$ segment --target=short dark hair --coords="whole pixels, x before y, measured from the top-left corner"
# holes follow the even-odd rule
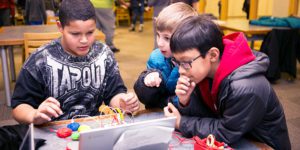
[[[70,21],[79,20],[85,21],[91,19],[95,20],[96,21],[95,9],[93,5],[90,1],[91,0],[63,0],[61,3],[59,10],[59,19],[63,28],[65,25],[69,25]]]
[[[206,53],[208,52],[210,48],[214,47],[218,48],[220,52],[220,56],[222,56],[223,51],[224,47],[222,39],[223,35],[223,33],[215,23],[205,16],[200,15],[198,16],[192,16],[187,18],[181,23],[178,26],[174,32],[171,38],[170,42],[170,46],[172,53],[180,53],[195,48],[202,54],[202,57],[205,57]]]

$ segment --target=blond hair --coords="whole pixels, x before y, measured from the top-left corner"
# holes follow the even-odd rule
[[[156,19],[156,29],[159,31],[168,31],[173,32],[174,29],[176,29],[177,25],[185,19],[191,16],[197,16],[198,14],[196,10],[189,5],[182,2],[178,2],[170,5],[166,7],[161,11]]]

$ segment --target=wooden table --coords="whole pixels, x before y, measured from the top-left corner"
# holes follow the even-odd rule
[[[10,87],[10,80],[8,74],[8,67],[7,60],[6,47],[10,47],[8,51],[10,58],[11,61],[10,66],[13,73],[12,74],[12,78],[16,78],[14,76],[14,66],[13,55],[12,46],[19,45],[24,45],[24,33],[29,32],[33,33],[46,32],[58,32],[57,26],[55,25],[39,25],[31,26],[23,25],[21,26],[10,26],[2,27],[0,30],[0,51],[2,63],[2,67],[3,77],[5,92],[5,98],[8,106],[12,105],[11,104],[10,102],[11,98]],[[98,30],[96,32],[96,39],[104,41],[104,37],[105,37],[103,33]]]
[[[262,26],[253,25],[249,24],[249,20],[241,19],[236,19],[236,20],[218,21],[215,22],[224,30],[228,30],[238,32],[242,32],[247,35],[264,35],[271,31],[273,29],[272,27]]]
[[[67,142],[70,142],[70,138],[68,139],[59,139],[56,135],[52,130],[56,130],[62,127],[66,127],[68,125],[67,124],[71,123],[71,120],[64,120],[60,121],[50,122],[41,126],[35,126],[34,129],[34,137],[37,138],[46,139],[47,141],[45,145],[39,148],[42,150],[61,149],[65,149]],[[161,109],[154,109],[150,110],[142,110],[134,114],[134,122],[144,121],[147,120],[156,119],[164,117],[164,114]],[[267,150],[271,150],[272,148],[267,145],[263,143],[255,142],[244,138],[240,139],[237,143],[233,145],[233,147],[243,149],[247,149],[260,150],[262,149]],[[181,150],[188,149],[193,149],[193,144],[186,143],[186,144],[178,142],[178,138],[183,139],[185,138],[180,135],[177,135],[177,137],[173,135],[172,138],[170,145],[172,148],[172,145],[175,146],[173,149]],[[98,123],[94,121],[100,117],[98,116],[94,117],[90,117],[86,118],[75,119],[75,123],[76,122],[82,123],[86,125],[96,124]],[[125,118],[127,117],[129,116],[125,116]]]
[[[285,27],[273,27],[263,26],[253,25],[249,24],[249,20],[243,19],[231,19],[233,20],[221,21],[218,20],[214,22],[221,26],[219,27],[223,30],[227,30],[237,32],[243,32],[247,38],[251,43],[250,47],[253,49],[255,39],[256,40],[262,40],[265,35],[273,29],[275,28],[278,29],[288,29]]]

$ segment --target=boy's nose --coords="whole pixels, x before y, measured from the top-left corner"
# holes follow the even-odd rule
[[[178,71],[180,75],[186,75],[186,69],[184,69],[180,64],[178,67]]]
[[[86,43],[88,41],[87,36],[82,36],[80,40],[81,43]]]
[[[163,42],[160,37],[157,37],[157,43],[158,47],[162,47],[163,46]]]

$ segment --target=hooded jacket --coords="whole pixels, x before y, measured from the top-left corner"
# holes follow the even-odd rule
[[[285,117],[283,109],[274,91],[265,76],[269,63],[268,57],[263,53],[251,51],[243,34],[241,33],[234,33],[223,38],[224,50],[219,66],[212,82],[208,82],[207,78],[205,84],[200,82],[191,96],[189,105],[185,107],[179,107],[179,110],[182,115],[179,129],[185,136],[189,137],[197,135],[202,138],[206,137],[211,133],[219,140],[231,145],[236,142],[244,136],[249,136],[259,141],[267,144],[275,149],[282,149],[286,150],[291,149]],[[207,107],[214,111],[216,115],[214,118],[201,115],[201,107],[199,101],[204,101]],[[210,85],[207,83],[213,83]]]
[[[136,94],[140,101],[144,104],[145,104],[146,108],[150,108],[157,107],[162,108],[166,106],[168,102],[169,98],[175,95],[175,89],[176,85],[179,75],[178,71],[178,67],[173,66],[170,58],[165,58],[163,54],[161,53],[159,49],[155,49],[151,54],[147,63],[147,69],[141,73],[139,77],[135,83],[134,88]],[[153,72],[158,72],[162,80],[162,81],[159,87],[149,87],[144,84],[144,80],[146,76]]]

